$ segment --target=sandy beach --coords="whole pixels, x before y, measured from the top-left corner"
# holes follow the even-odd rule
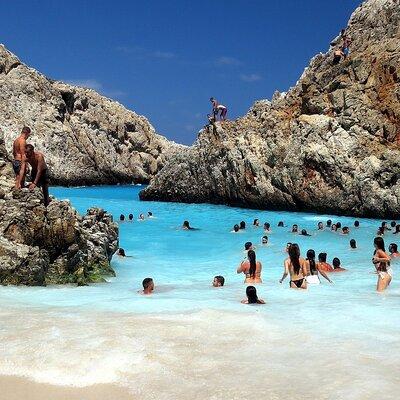
[[[20,400],[24,399],[28,400],[118,400],[133,400],[138,399],[124,389],[114,385],[94,385],[82,388],[65,386],[58,386],[34,382],[24,378],[9,376],[0,376],[0,400]]]

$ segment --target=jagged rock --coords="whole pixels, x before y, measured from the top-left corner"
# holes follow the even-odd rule
[[[13,189],[13,180],[11,172],[10,162],[6,156],[0,132],[0,173],[3,183],[0,198],[0,284],[11,284],[42,285],[53,283],[74,283],[83,284],[102,281],[104,276],[115,274],[110,265],[111,257],[118,247],[118,229],[117,224],[113,223],[111,216],[102,209],[91,208],[83,218],[73,209],[68,201],[60,201],[53,199],[46,209],[43,204],[43,198],[40,188],[30,192],[28,189],[17,190]]]
[[[332,64],[332,51],[314,57],[295,86],[283,94],[275,93],[271,102],[258,100],[243,118],[223,123],[216,123],[202,130],[194,146],[177,152],[141,194],[141,199],[194,202],[209,202],[260,208],[303,210],[392,218],[400,216],[400,20],[400,9],[398,0],[369,0],[361,5],[352,15],[347,30],[353,41],[350,56],[336,65]],[[337,37],[333,42],[341,43]]]
[[[10,152],[12,143],[24,125],[31,127],[34,133],[29,140],[45,155],[52,183],[64,185],[146,182],[160,169],[171,152],[180,147],[157,134],[146,118],[126,109],[120,104],[96,93],[95,91],[50,80],[35,70],[21,63],[16,56],[0,44],[0,129],[4,134],[7,148]]]

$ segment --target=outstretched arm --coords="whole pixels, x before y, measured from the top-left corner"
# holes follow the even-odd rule
[[[333,283],[332,281],[326,273],[326,272],[322,270],[317,266],[317,268],[319,272],[328,282]]]
[[[283,281],[287,276],[289,272],[288,269],[286,261],[284,264],[284,272],[281,279],[280,279],[279,283],[282,283]]]

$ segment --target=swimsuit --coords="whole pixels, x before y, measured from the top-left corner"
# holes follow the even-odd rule
[[[14,160],[13,162],[12,160],[12,165],[14,172],[16,176],[19,175],[21,168],[22,162],[19,160]]]
[[[303,278],[296,280],[292,280],[289,282],[289,286],[291,287],[291,283],[293,283],[297,288],[301,288],[303,284],[305,278]]]
[[[44,185],[49,183],[48,178],[48,172],[47,168],[43,170],[40,178],[36,185],[37,187],[41,187]],[[31,175],[32,182],[34,182],[37,174],[37,172],[36,170],[32,170]]]

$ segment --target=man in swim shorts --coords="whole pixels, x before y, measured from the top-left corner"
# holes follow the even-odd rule
[[[25,126],[22,130],[20,135],[14,140],[13,145],[13,155],[14,159],[12,163],[13,168],[16,178],[15,182],[15,186],[18,190],[24,187],[26,171],[26,159],[25,152],[26,142],[31,133],[31,129]]]
[[[29,190],[34,190],[35,187],[41,187],[43,192],[44,200],[44,204],[46,208],[49,203],[49,193],[48,189],[49,185],[48,176],[48,171],[46,163],[43,154],[40,152],[34,151],[34,147],[30,144],[26,144],[25,149],[25,153],[26,161],[32,166],[31,177],[32,181],[29,186]]]
[[[220,120],[222,121],[226,120],[227,108],[223,105],[218,103],[218,102],[215,98],[211,97],[210,100],[212,104],[213,110],[212,110],[214,117],[214,118],[216,121],[219,113],[220,116]]]

